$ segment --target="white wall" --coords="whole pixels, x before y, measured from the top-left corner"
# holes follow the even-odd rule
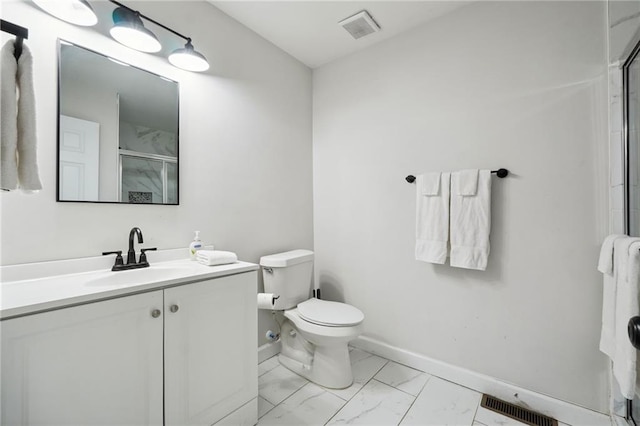
[[[598,350],[601,310],[601,279],[596,270],[599,245],[608,228],[607,173],[607,93],[606,4],[602,2],[478,2],[390,40],[313,71],[313,122],[314,212],[316,275],[326,298],[352,303],[365,313],[365,335],[408,350],[599,411],[607,411],[606,359]],[[414,261],[415,187],[406,183],[404,176],[428,171],[507,167],[512,173],[507,179],[493,179],[491,254],[487,271],[479,272]]]
[[[196,228],[206,243],[213,243],[219,249],[235,251],[242,260],[257,262],[262,255],[295,248],[312,248],[311,72],[308,68],[206,2],[144,2],[127,4],[193,38],[195,47],[208,58],[212,68],[206,73],[191,73],[173,68],[163,58],[130,50],[94,30],[69,25],[45,14],[30,2],[16,1],[2,4],[3,19],[30,28],[28,44],[34,55],[39,147],[38,157],[44,189],[40,194],[28,196],[17,193],[1,193],[1,265],[99,255],[104,250],[126,249],[128,232],[135,225],[142,229],[147,247],[169,248],[188,247]],[[56,116],[57,74],[56,37],[88,47],[180,82],[180,206],[166,206],[60,203],[55,202],[56,164]],[[268,314],[261,317],[260,337],[267,327]]]

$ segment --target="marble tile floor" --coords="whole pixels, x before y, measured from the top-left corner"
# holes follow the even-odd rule
[[[350,353],[354,379],[353,386],[341,390],[327,389],[310,382],[280,365],[276,356],[259,364],[259,425],[330,425],[353,424],[369,425],[474,426],[523,426],[520,422],[480,407],[481,394],[475,391],[352,347]]]

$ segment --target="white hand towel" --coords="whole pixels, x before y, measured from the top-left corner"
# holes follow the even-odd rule
[[[448,247],[450,180],[450,173],[437,173],[438,177],[436,180],[435,172],[424,175],[418,175],[416,181],[416,239],[415,254],[416,260],[439,264],[444,264],[446,260]],[[432,195],[424,195],[425,187],[425,179],[431,184],[437,180],[439,186],[434,190],[433,185],[427,188]]]
[[[17,64],[14,54],[14,41],[8,41],[2,48],[0,52],[0,164],[0,188],[7,190],[12,190],[17,189],[18,185],[17,144],[18,139],[17,120],[17,86],[16,82],[17,70]]]
[[[418,187],[422,187],[422,194],[428,196],[437,196],[440,192],[441,172],[434,172],[432,173],[427,173],[422,175],[421,183],[417,181]]]
[[[234,253],[229,251],[211,250],[199,250],[196,255],[196,258],[199,263],[210,266],[228,264],[237,262],[237,255]]]
[[[469,170],[463,170],[458,173],[458,178],[456,192],[457,190],[457,195],[466,196],[475,196],[477,192],[479,169],[471,169]]]
[[[491,170],[479,170],[476,196],[466,196],[455,194],[451,194],[451,223],[450,227],[451,245],[450,262],[451,266],[479,270],[486,270],[490,248],[489,240],[491,221]],[[451,174],[451,184],[453,188],[459,188],[461,175],[459,171]]]
[[[613,362],[613,369],[614,375],[620,387],[621,393],[626,399],[633,399],[635,394],[636,372],[636,361],[637,351],[630,343],[627,332],[627,325],[630,318],[640,314],[638,302],[640,273],[640,242],[638,238],[629,238],[632,242],[628,248],[627,255],[626,274],[618,276],[616,296],[616,322],[615,326],[616,352]]]
[[[33,59],[30,50],[24,42],[22,48],[22,53],[18,59],[17,76],[17,81],[19,93],[18,102],[18,113],[17,118],[18,140],[17,146],[18,154],[18,175],[19,187],[25,191],[37,191],[42,189],[42,185],[39,177],[37,158],[36,120],[35,101],[35,94],[33,80]]]
[[[613,268],[614,264],[613,260],[614,256],[614,241],[621,237],[625,237],[624,235],[616,234],[611,234],[604,239],[601,249],[597,269],[604,274],[609,274],[607,275],[613,276]]]

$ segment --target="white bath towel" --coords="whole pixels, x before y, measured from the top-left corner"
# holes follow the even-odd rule
[[[615,357],[616,347],[615,341],[616,341],[615,335],[616,313],[615,309],[616,301],[616,280],[613,275],[605,274],[603,276],[603,298],[602,315],[601,332],[599,346],[600,351],[607,355],[612,359]]]
[[[232,252],[228,251],[212,250],[199,250],[196,255],[196,258],[199,263],[210,266],[220,265],[233,263],[237,262],[238,259],[236,254]]]
[[[17,120],[17,84],[16,80],[17,72],[17,62],[14,56],[14,41],[8,41],[2,48],[0,52],[0,148],[0,188],[7,190],[13,190],[18,188],[17,143],[18,139]]]
[[[416,183],[416,239],[415,254],[416,260],[439,264],[444,264],[447,258],[449,229],[450,175],[447,171],[443,173],[431,173],[417,176]],[[425,195],[425,181],[432,183],[437,180],[439,184],[438,190],[434,192],[433,187],[426,189],[433,195]]]
[[[616,309],[617,291],[620,281],[626,280],[627,274],[627,267],[629,247],[635,240],[625,235],[621,235],[616,238],[605,238],[607,247],[604,251],[608,252],[610,243],[612,246],[611,250],[613,258],[611,269],[613,274],[603,273],[603,300],[601,333],[599,349],[615,361],[617,348],[616,341]]]
[[[597,270],[603,273],[603,297],[602,316],[601,333],[599,345],[599,350],[606,354],[612,359],[615,357],[616,348],[615,325],[616,309],[615,311],[616,299],[616,278],[614,274],[615,240],[622,239],[620,243],[622,245],[624,239],[628,239],[627,235],[613,234],[605,238],[601,247]],[[626,241],[624,245],[623,253],[628,250],[628,245],[632,241]]]
[[[633,399],[635,394],[636,374],[636,363],[637,351],[631,344],[627,332],[627,325],[630,318],[640,314],[638,302],[640,274],[640,241],[636,238],[629,238],[632,242],[628,247],[627,253],[626,272],[620,268],[617,279],[615,315],[615,335],[616,351],[613,360],[613,368],[614,376],[620,387],[621,394],[628,399]]]
[[[451,194],[451,220],[450,229],[451,245],[450,262],[451,266],[479,270],[486,270],[490,248],[489,238],[491,223],[491,170],[480,170],[478,174],[477,190],[475,195],[471,196]],[[451,174],[451,188],[459,188],[461,175],[459,171]]]
[[[625,236],[620,234],[611,234],[605,238],[602,244],[597,269],[604,274],[607,274],[613,276],[613,265],[614,241],[619,238]]]
[[[33,192],[42,189],[38,171],[37,156],[35,97],[33,81],[33,61],[31,53],[27,45],[23,42],[22,53],[16,62],[14,55],[14,42],[10,41],[5,44],[0,52],[1,70],[0,81],[0,188],[7,190],[13,190],[19,188],[26,192]]]
[[[477,192],[479,169],[471,169],[469,170],[463,170],[458,172],[458,176],[456,188],[456,194],[463,196],[475,196]]]
[[[18,154],[18,176],[19,186],[22,190],[30,192],[41,190],[42,186],[39,176],[37,158],[36,118],[35,101],[35,94],[33,80],[33,60],[31,52],[27,45],[23,42],[22,49],[22,53],[18,59],[17,76],[17,82],[19,91],[17,120],[18,138],[17,148]]]

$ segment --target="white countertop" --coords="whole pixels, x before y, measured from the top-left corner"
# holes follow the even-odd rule
[[[151,267],[145,268],[114,272],[109,269],[102,269],[77,272],[78,267],[74,268],[74,273],[51,275],[47,276],[41,272],[46,269],[58,272],[67,269],[59,264],[72,261],[48,262],[33,265],[29,268],[24,265],[17,265],[3,268],[2,273],[3,280],[0,284],[0,320],[63,307],[97,301],[110,298],[213,278],[258,270],[259,265],[243,262],[217,266],[206,266],[187,259],[174,260],[155,262],[150,258]],[[15,278],[25,274],[15,274],[16,269],[30,272],[33,277],[3,281],[7,277]],[[87,265],[91,263],[81,259],[80,263]],[[48,264],[43,269],[42,264]]]

